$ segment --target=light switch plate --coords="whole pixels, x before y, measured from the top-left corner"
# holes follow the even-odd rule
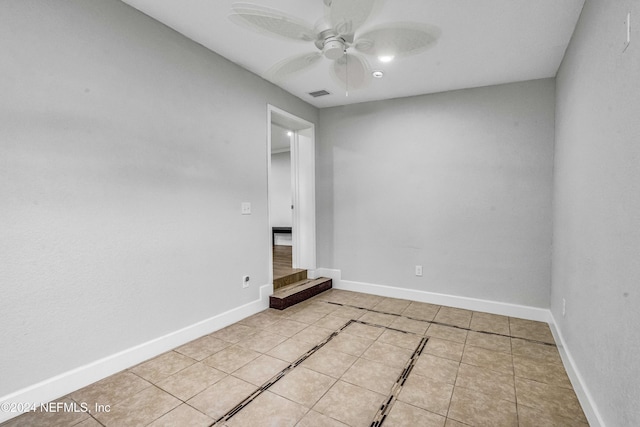
[[[250,215],[251,213],[251,203],[249,202],[242,202],[241,207],[241,214],[244,215]]]

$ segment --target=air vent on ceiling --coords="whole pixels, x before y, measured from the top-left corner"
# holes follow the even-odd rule
[[[325,90],[318,90],[320,91],[311,92],[308,94],[315,98],[322,96],[328,95],[331,93]]]

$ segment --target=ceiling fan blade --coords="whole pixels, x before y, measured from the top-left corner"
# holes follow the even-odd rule
[[[345,84],[347,90],[352,89],[358,89],[367,85],[371,78],[370,68],[368,62],[361,55],[349,53],[334,61],[332,69],[332,74],[335,79],[342,84]]]
[[[314,52],[294,56],[283,60],[277,63],[264,73],[266,78],[271,81],[277,82],[288,76],[311,66],[317,62],[322,56],[321,52]]]
[[[325,3],[329,3],[328,16],[328,21],[340,36],[353,35],[358,28],[368,19],[379,4],[381,0],[330,0]]]
[[[355,42],[355,49],[363,53],[378,56],[387,56],[396,57],[407,56],[419,53],[434,45],[437,41],[441,33],[439,28],[428,24],[410,23],[394,23],[376,27],[359,36]]]
[[[260,33],[296,40],[307,41],[312,41],[316,39],[316,35],[313,29],[313,26],[300,19],[277,10],[248,3],[235,3],[231,6],[233,12],[229,15],[229,19],[236,24]]]

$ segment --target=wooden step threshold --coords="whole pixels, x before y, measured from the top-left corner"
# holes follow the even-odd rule
[[[328,278],[320,278],[316,279],[305,279],[286,286],[279,289],[270,296],[270,308],[274,308],[280,310],[287,308],[306,300],[327,290],[332,287],[332,279]]]

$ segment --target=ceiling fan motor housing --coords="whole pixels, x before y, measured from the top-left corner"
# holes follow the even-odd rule
[[[327,59],[334,60],[341,58],[344,55],[346,46],[344,40],[339,37],[331,37],[326,39],[323,46],[323,54]]]

